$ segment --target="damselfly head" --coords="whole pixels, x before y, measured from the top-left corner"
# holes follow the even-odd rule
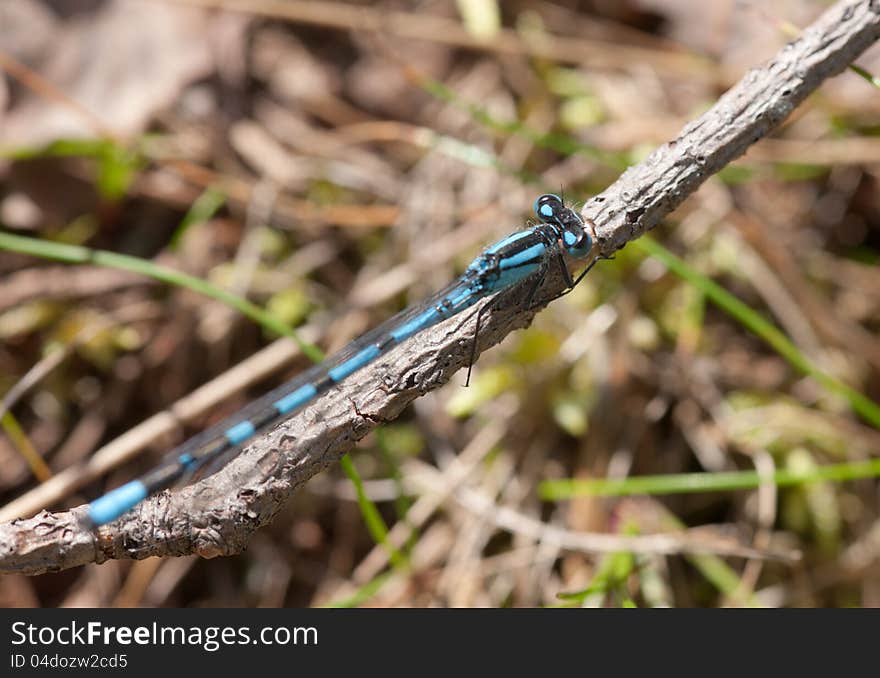
[[[559,231],[559,235],[567,252],[575,258],[580,258],[588,254],[592,247],[592,239],[585,229],[583,220],[577,212],[565,206],[561,198],[557,195],[548,193],[540,196],[535,200],[534,209],[538,217],[545,223],[555,226]]]
[[[565,209],[562,200],[556,194],[543,194],[535,200],[533,208],[538,217],[544,222],[552,223],[558,220],[561,210]]]

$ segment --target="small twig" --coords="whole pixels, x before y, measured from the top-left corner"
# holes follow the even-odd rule
[[[611,186],[585,204],[582,212],[596,224],[603,252],[608,255],[653,228],[706,180],[780,125],[792,111],[826,79],[841,72],[856,58],[876,41],[880,32],[880,4],[872,0],[851,0],[838,3],[828,10],[797,39],[786,45],[768,62],[747,72],[741,80],[723,95],[711,109],[685,126],[677,138],[659,147],[643,162],[630,168]]]
[[[271,521],[289,496],[312,476],[333,463],[378,424],[393,418],[414,398],[443,384],[469,360],[474,318],[482,305],[436,326],[378,360],[257,441],[215,475],[178,492],[164,492],[109,526],[92,531],[84,521],[85,506],[61,513],[44,512],[33,518],[0,525],[0,571],[33,574],[111,559],[198,553],[206,557],[237,553],[244,548],[255,530]],[[655,226],[712,175],[778,126],[788,114],[827,78],[840,72],[880,36],[880,4],[870,0],[839,2],[762,67],[750,71],[706,113],[686,126],[675,140],[663,145],[639,165],[631,168],[608,189],[587,202],[582,212],[595,225],[600,252],[607,256]],[[492,311],[479,338],[480,351],[496,344],[512,330],[527,325],[535,312],[512,306]],[[561,281],[549,281],[542,292],[549,297]]]

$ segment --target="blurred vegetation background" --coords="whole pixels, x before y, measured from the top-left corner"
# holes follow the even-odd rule
[[[552,188],[579,206],[710,105],[749,68],[770,57],[829,4],[807,0],[762,3],[679,0],[574,1],[390,0],[379,2],[188,0],[17,0],[0,3],[0,224],[2,232],[126,255],[190,274],[258,304],[273,318],[268,327],[201,293],[94,260],[77,266],[0,250],[0,393],[5,394],[0,443],[0,491],[7,502],[90,454],[279,337],[278,327],[308,325],[326,352],[450,281],[485,245],[526,224],[535,195]],[[631,606],[874,606],[880,602],[877,405],[880,394],[880,201],[878,191],[880,96],[871,83],[849,72],[827,83],[774,134],[704,185],[646,243],[635,242],[591,272],[579,287],[481,358],[467,390],[461,374],[358,445],[347,465],[314,477],[240,557],[112,562],[34,578],[0,576],[0,603],[9,606]],[[46,508],[73,507],[149,469],[177,442],[225,417],[309,364],[301,354],[169,435],[156,437],[138,457]],[[799,357],[760,337],[713,292],[711,280],[744,303],[754,322],[777,325]],[[664,534],[681,554],[663,555],[625,548],[627,536]],[[876,75],[880,52],[872,50],[858,63]],[[676,275],[657,242],[682,259]],[[401,538],[396,549],[381,545],[385,528]]]

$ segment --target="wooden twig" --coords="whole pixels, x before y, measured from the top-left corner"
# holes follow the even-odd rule
[[[293,492],[315,474],[334,463],[376,425],[394,418],[416,397],[443,384],[468,361],[475,315],[480,306],[424,332],[375,362],[254,443],[216,474],[191,486],[154,497],[115,523],[93,531],[84,521],[85,507],[0,524],[0,572],[40,573],[110,559],[192,554],[210,557],[241,552],[255,530],[269,522]],[[601,254],[608,256],[655,226],[712,175],[774,129],[827,78],[839,73],[880,36],[880,0],[852,0],[838,3],[764,65],[750,71],[706,113],[686,126],[676,139],[662,146],[643,162],[627,170],[612,186],[586,203],[582,214],[594,224]],[[513,329],[528,325],[534,313],[512,304],[492,311],[479,338],[480,351],[496,344]],[[550,298],[562,281],[549,279],[541,293]]]

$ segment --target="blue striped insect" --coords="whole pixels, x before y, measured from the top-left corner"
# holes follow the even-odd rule
[[[261,431],[289,417],[327,391],[410,337],[472,306],[482,299],[499,292],[510,290],[526,280],[532,280],[527,297],[529,305],[551,262],[558,262],[566,287],[565,293],[574,287],[591,268],[592,262],[574,281],[564,260],[563,252],[576,259],[582,259],[589,255],[594,243],[580,216],[553,194],[544,194],[535,199],[534,208],[541,222],[526,230],[514,233],[488,247],[470,264],[459,278],[423,302],[402,312],[351,343],[344,349],[252,403],[229,419],[187,441],[169,455],[168,460],[149,473],[106,494],[89,505],[88,516],[93,525],[103,525],[121,516],[149,496],[172,486],[242,445]],[[495,299],[478,312],[471,362],[475,359],[476,341],[483,313],[494,304]]]

